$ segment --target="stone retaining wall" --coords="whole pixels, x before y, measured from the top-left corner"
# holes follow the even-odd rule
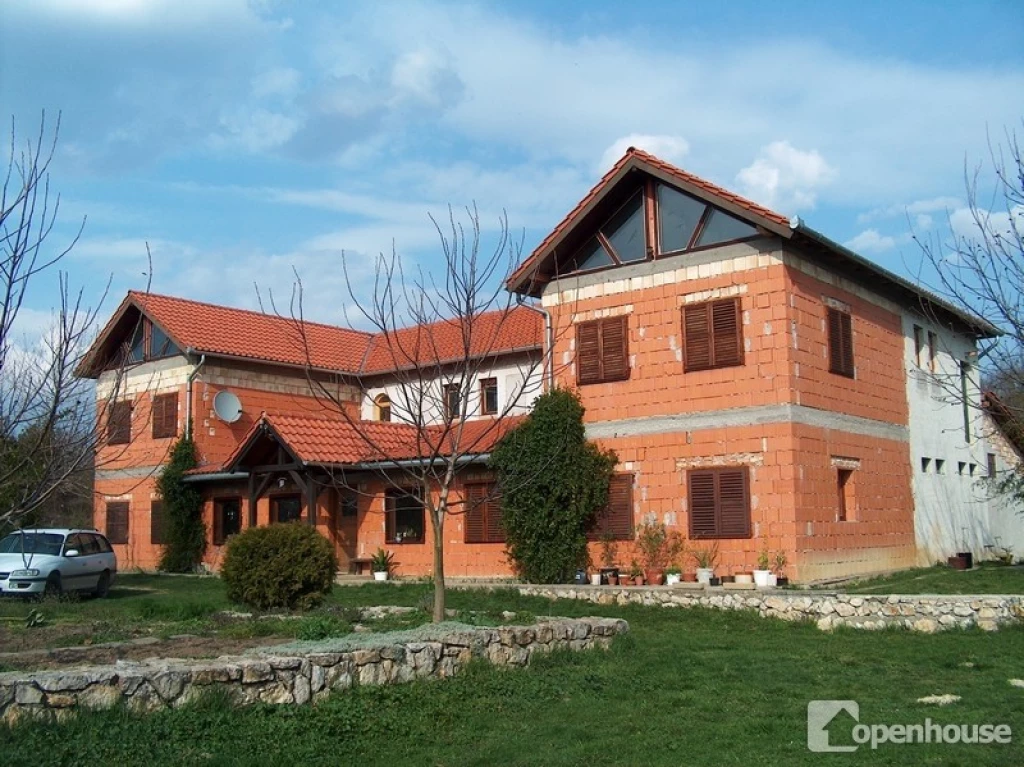
[[[359,685],[391,684],[426,678],[444,678],[458,673],[475,657],[497,665],[526,666],[533,654],[558,649],[581,650],[608,646],[615,636],[629,631],[624,620],[601,618],[541,619],[536,625],[479,628],[458,624],[438,624],[390,634],[370,634],[311,642],[301,642],[255,650],[243,655],[197,661],[161,659],[39,672],[11,672],[0,674],[0,720],[11,724],[26,716],[63,717],[80,708],[107,708],[122,702],[135,710],[147,711],[187,703],[205,690],[224,689],[243,705],[259,702],[304,704],[322,699],[332,691]]]
[[[999,626],[1024,619],[1024,595],[852,595],[822,592],[699,591],[669,587],[635,588],[523,585],[517,588],[524,595],[583,600],[601,604],[638,604],[671,607],[703,607],[728,610],[749,610],[758,612],[762,617],[775,617],[787,620],[813,620],[822,631],[841,625],[867,629],[877,629],[896,626],[929,633],[947,628],[977,626],[986,630],[996,630]]]

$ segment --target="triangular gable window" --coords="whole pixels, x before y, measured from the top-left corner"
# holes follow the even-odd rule
[[[664,184],[659,184],[657,191],[660,244],[660,253],[672,253],[739,240],[757,235],[757,229],[748,223]]]
[[[131,335],[126,338],[118,353],[113,355],[108,367],[115,368],[123,364],[134,364],[183,354],[181,350],[167,335],[164,331],[144,315],[140,315],[133,326]]]
[[[600,268],[614,264],[614,261],[596,237],[592,237],[581,250],[574,261],[574,271],[578,270],[583,271]]]
[[[695,246],[704,246],[733,241],[757,235],[756,228],[717,209],[712,209],[702,229]]]
[[[601,231],[613,249],[620,262],[629,262],[643,260],[646,256],[643,196],[638,192],[613,216]]]
[[[151,324],[150,358],[154,359],[159,358],[177,355],[181,353],[179,349],[163,331],[157,325]]]

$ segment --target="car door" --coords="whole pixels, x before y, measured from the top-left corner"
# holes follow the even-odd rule
[[[87,588],[89,563],[87,553],[82,549],[86,548],[85,536],[78,534],[72,534],[66,537],[60,569],[62,576],[62,585],[65,590],[81,590]],[[78,551],[77,555],[72,557],[67,556],[68,551]]]
[[[80,554],[84,562],[83,575],[83,580],[79,588],[90,591],[96,587],[99,576],[103,569],[103,561],[97,539],[93,534],[83,533],[79,535],[82,546]]]

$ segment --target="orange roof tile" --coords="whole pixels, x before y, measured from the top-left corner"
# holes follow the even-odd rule
[[[490,354],[496,351],[509,352],[518,349],[535,349],[542,344],[543,330],[542,316],[530,309],[519,306],[506,310],[499,310],[480,314],[472,324],[469,337],[464,336],[462,323],[455,320],[445,321],[399,329],[387,335],[375,334],[361,372],[367,374],[390,371],[463,359],[468,349],[469,355],[475,357]]]
[[[582,213],[588,206],[609,189],[613,179],[628,166],[643,168],[645,165],[662,172],[682,183],[696,187],[712,197],[729,202],[745,210],[752,215],[765,219],[781,227],[788,227],[788,218],[784,216],[679,168],[635,147],[629,147],[626,152],[534,250],[530,256],[516,269],[505,283],[512,290],[521,287],[521,283],[546,255],[551,246],[569,229],[576,224]]]

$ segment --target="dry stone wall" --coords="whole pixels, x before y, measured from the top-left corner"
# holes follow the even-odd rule
[[[13,724],[25,716],[62,718],[81,708],[108,708],[122,702],[134,710],[148,711],[170,706],[179,706],[212,689],[227,691],[238,703],[305,704],[354,685],[377,685],[453,676],[476,658],[498,665],[526,667],[534,654],[561,649],[576,651],[608,646],[614,637],[630,630],[626,621],[606,618],[554,619],[540,620],[536,625],[479,628],[458,624],[438,624],[390,634],[372,634],[262,648],[241,656],[229,656],[200,661],[161,659],[62,670],[0,673],[0,720]]]
[[[949,628],[976,626],[986,630],[997,630],[1000,626],[1024,619],[1024,595],[855,595],[821,592],[694,591],[669,587],[641,588],[585,587],[527,585],[518,587],[521,594],[556,599],[577,599],[602,604],[637,604],[670,607],[705,607],[714,609],[755,611],[764,617],[774,617],[786,620],[812,620],[824,631],[842,625],[866,629],[879,629],[896,626],[929,633]]]

